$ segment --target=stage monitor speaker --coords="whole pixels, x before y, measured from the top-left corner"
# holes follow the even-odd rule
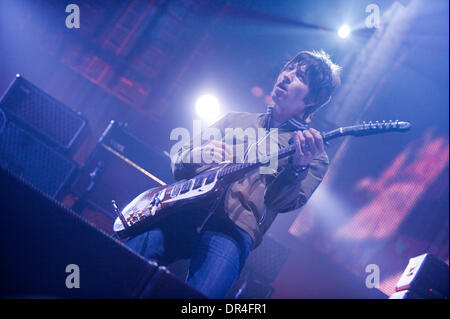
[[[150,147],[131,134],[125,125],[112,121],[101,137],[96,147],[84,165],[72,187],[72,192],[80,199],[74,207],[75,211],[79,212],[85,207],[96,209],[114,218],[118,217],[113,213],[111,201],[115,200],[120,210],[142,192],[150,188],[163,185],[172,181],[169,158]]]
[[[232,286],[227,294],[227,299],[269,299],[273,293],[274,289],[271,285],[254,274],[247,269],[244,268],[241,273],[240,277]]]
[[[400,291],[396,292],[389,297],[389,299],[424,299],[422,298],[413,292],[409,290],[402,290],[404,291]]]
[[[0,124],[0,166],[8,170],[29,183],[50,197],[55,198],[59,195],[61,191],[71,180],[77,169],[77,164],[67,157],[40,140],[37,136],[20,126],[16,122],[7,120],[5,116]]]
[[[0,195],[2,199],[2,224],[0,256],[0,298],[203,298],[205,297],[174,277],[163,268],[142,258],[117,240],[92,226],[78,215],[7,171],[0,168]]]
[[[238,280],[233,285],[228,293],[227,297],[233,299],[269,299],[275,289],[269,284],[274,281],[284,263],[285,263],[290,253],[289,249],[277,241],[271,236],[266,233],[259,247],[250,252],[249,256]]]
[[[69,151],[85,129],[87,125],[87,121],[77,112],[57,100],[18,74],[15,80],[11,84],[0,100],[0,108],[6,113],[7,117],[12,119],[36,134],[48,143],[58,148],[63,151]]]
[[[449,298],[449,266],[443,261],[430,254],[424,254],[410,259],[408,264],[404,271],[395,288],[397,292],[405,290],[410,290],[421,298],[434,299]]]
[[[286,247],[276,240],[271,235],[266,234],[263,239],[259,247],[258,247],[251,252],[245,266],[250,272],[254,273],[263,280],[267,282],[271,282],[275,279],[284,263],[285,263],[290,253],[290,249]]]

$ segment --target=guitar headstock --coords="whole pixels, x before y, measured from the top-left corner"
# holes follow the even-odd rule
[[[404,132],[408,131],[411,127],[411,123],[403,121],[391,121],[391,120],[387,122],[385,121],[380,122],[378,121],[373,122],[371,121],[367,123],[365,121],[361,124],[346,128],[346,134],[350,135],[359,136],[363,136],[391,132]]]

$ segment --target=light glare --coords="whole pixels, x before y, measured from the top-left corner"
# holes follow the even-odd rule
[[[196,111],[199,116],[199,117],[208,122],[211,122],[217,119],[219,115],[219,112],[220,106],[218,101],[217,98],[211,95],[204,95],[200,97],[199,97],[196,102]]]
[[[342,38],[346,38],[350,35],[351,31],[348,25],[343,25],[338,31],[338,35]]]

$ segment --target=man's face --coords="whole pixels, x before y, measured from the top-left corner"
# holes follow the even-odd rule
[[[272,99],[275,103],[274,112],[275,119],[280,122],[283,122],[289,119],[293,116],[299,116],[303,114],[307,106],[304,101],[309,92],[309,88],[305,74],[306,68],[306,64],[292,63],[285,68],[279,75],[274,85],[271,95]]]

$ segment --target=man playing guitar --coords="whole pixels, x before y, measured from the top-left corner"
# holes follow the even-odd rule
[[[328,158],[324,150],[324,144],[321,134],[309,126],[311,115],[330,101],[332,92],[340,83],[340,67],[334,64],[326,53],[302,51],[283,67],[274,85],[271,95],[274,104],[269,107],[267,113],[255,114],[241,112],[228,114],[212,126],[224,133],[226,128],[265,128],[268,133],[265,138],[270,139],[270,128],[278,128],[277,143],[280,149],[294,143],[296,151],[293,155],[280,161],[277,169],[270,174],[261,174],[257,171],[247,174],[229,186],[214,211],[199,230],[196,214],[185,215],[186,218],[178,218],[129,239],[126,244],[138,253],[161,264],[169,264],[180,259],[190,259],[189,273],[187,283],[209,298],[224,298],[232,285],[238,278],[250,251],[259,245],[263,236],[274,220],[277,214],[291,211],[304,205],[321,182],[327,170]],[[194,158],[204,159],[206,154],[217,163],[231,157],[233,147],[223,141],[213,140],[199,147],[187,145],[177,158],[172,159],[172,169],[175,180],[190,178],[211,167],[211,163],[193,161]],[[254,145],[245,145],[246,151]]]

